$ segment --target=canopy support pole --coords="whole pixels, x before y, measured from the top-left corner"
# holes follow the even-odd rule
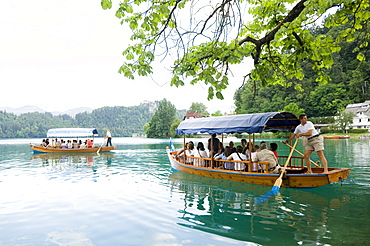
[[[184,156],[184,164],[186,164],[186,159],[187,161],[186,154],[186,135],[184,134],[183,138],[183,142]]]
[[[213,170],[214,166],[214,159],[213,159],[215,152],[214,154],[214,149],[213,140],[214,140],[212,136],[212,134],[210,140],[211,148],[210,153],[211,161],[211,165],[210,165]]]

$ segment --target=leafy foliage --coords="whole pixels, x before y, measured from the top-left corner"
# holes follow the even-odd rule
[[[328,1],[318,0],[230,0],[208,1],[173,0],[166,1],[138,0],[133,1],[123,0],[116,11],[116,16],[121,19],[121,24],[127,24],[132,30],[131,43],[122,53],[126,60],[118,71],[130,79],[134,79],[136,75],[143,76],[153,73],[156,56],[162,56],[160,59],[176,57],[173,62],[171,85],[181,86],[188,82],[192,84],[202,82],[208,86],[208,99],[223,98],[222,92],[229,84],[229,76],[234,66],[252,59],[254,67],[250,73],[246,71],[244,75],[257,86],[279,85],[299,90],[305,87],[307,60],[311,70],[309,80],[324,84],[331,80],[331,76],[326,72],[334,66],[333,54],[340,51],[343,43],[350,43],[357,39],[359,42],[352,48],[358,61],[365,61],[370,32],[365,32],[370,19],[369,2],[365,0],[332,0]],[[313,33],[308,28],[324,15],[328,15],[325,28],[336,27],[338,35],[334,36],[327,32]],[[111,7],[111,0],[101,0],[103,10]]]
[[[208,111],[207,112],[207,108],[203,103],[193,102],[190,107],[189,111],[195,112],[207,117],[210,115]]]
[[[312,65],[313,61],[302,62],[303,67],[304,78],[301,83],[301,91],[295,90],[295,80],[291,79],[287,80],[287,86],[277,85],[269,85],[265,87],[250,81],[238,90],[234,96],[237,113],[250,113],[259,112],[280,111],[283,107],[294,103],[306,113],[310,117],[334,116],[339,114],[348,104],[362,102],[370,99],[370,92],[368,84],[370,77],[370,53],[369,49],[363,49],[362,53],[367,60],[359,61],[356,57],[355,47],[361,46],[363,42],[362,37],[350,43],[341,43],[341,50],[333,56],[333,66],[324,73],[332,78],[332,82],[325,84],[317,82],[314,78],[313,74]],[[310,31],[316,35],[322,35],[322,33],[330,33],[335,39],[341,35],[340,29],[336,27],[331,29],[325,28],[315,28]],[[359,33],[363,32],[368,32],[368,26],[358,33],[359,37],[366,36]]]
[[[342,111],[338,117],[337,116],[336,123],[337,127],[344,133],[346,132],[346,128],[353,122],[353,117],[354,119],[355,115],[353,112],[350,112]]]
[[[104,134],[104,129],[109,129],[113,137],[119,137],[144,136],[144,125],[150,121],[159,103],[155,102],[153,103],[143,103],[138,106],[126,107],[105,107],[97,109],[89,113],[83,113],[77,114],[74,119],[68,115],[53,116],[51,113],[28,113],[17,116],[12,113],[7,113],[0,110],[0,138],[44,138],[48,129],[54,128],[79,127],[97,128],[98,132]],[[186,110],[177,111],[175,108],[175,117],[179,120],[183,118],[186,112]]]
[[[149,123],[145,128],[146,133],[149,138],[157,137],[162,138],[166,138],[171,136],[171,129],[173,130],[176,117],[176,110],[175,106],[165,99],[159,101],[157,109],[151,119]],[[178,123],[179,125],[179,121],[177,121]]]
[[[298,117],[300,116],[298,115],[304,114],[304,109],[297,107],[299,106],[295,103],[292,103],[288,104],[288,105],[284,107],[283,111],[290,112],[297,116]]]

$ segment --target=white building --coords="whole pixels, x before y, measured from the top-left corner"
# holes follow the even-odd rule
[[[354,119],[353,117],[353,122],[350,127],[352,129],[368,129],[370,132],[370,100],[369,100],[362,103],[350,104],[346,107],[345,112],[353,112],[355,115]]]

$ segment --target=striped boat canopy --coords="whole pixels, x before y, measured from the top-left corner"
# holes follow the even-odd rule
[[[55,129],[49,129],[47,133],[47,137],[88,137],[97,136],[98,134],[97,130],[94,128],[57,128]]]
[[[288,131],[293,129],[301,123],[298,118],[293,113],[285,112],[270,112],[266,113],[244,114],[236,115],[232,115],[213,117],[190,119],[181,122],[176,130],[176,134],[189,134],[206,133],[210,134],[235,133],[247,133],[249,134],[267,132]]]

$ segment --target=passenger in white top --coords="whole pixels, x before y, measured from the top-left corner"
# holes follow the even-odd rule
[[[239,144],[236,148],[236,152],[232,153],[228,158],[228,160],[245,161],[247,160],[247,156],[242,153],[243,151],[243,147],[240,145]],[[234,162],[234,170],[240,171],[245,170],[245,164],[243,163],[238,162]]]
[[[313,123],[307,120],[307,116],[305,114],[301,114],[299,117],[301,124],[297,126],[293,134],[285,141],[281,142],[286,143],[290,141],[295,137],[300,138],[298,137],[303,137],[307,138],[307,142],[305,147],[304,156],[306,164],[309,173],[313,173],[312,172],[310,161],[310,156],[313,151],[316,151],[324,167],[324,173],[328,173],[328,164],[326,159],[324,155],[324,141],[322,135],[321,137],[314,127]]]
[[[197,146],[197,149],[192,153],[194,153],[194,157],[207,158],[208,158],[208,154],[204,147],[204,144],[201,142],[199,142]],[[194,158],[194,166],[199,166],[204,167],[205,165],[205,160],[201,159]]]
[[[192,141],[188,142],[190,143],[186,143],[184,148],[180,149],[177,153],[179,160],[187,164],[193,164],[193,160],[194,158],[188,156],[194,156],[194,145]],[[186,160],[184,160],[184,158],[186,155]]]
[[[258,164],[257,160],[256,162],[257,156],[257,154],[259,150],[259,146],[258,145],[254,145],[252,149],[251,158],[253,162],[252,165],[252,172],[261,172],[259,171],[263,172],[263,171],[260,164]]]
[[[79,148],[81,149],[85,149],[86,147],[86,142],[83,142],[81,143]]]

